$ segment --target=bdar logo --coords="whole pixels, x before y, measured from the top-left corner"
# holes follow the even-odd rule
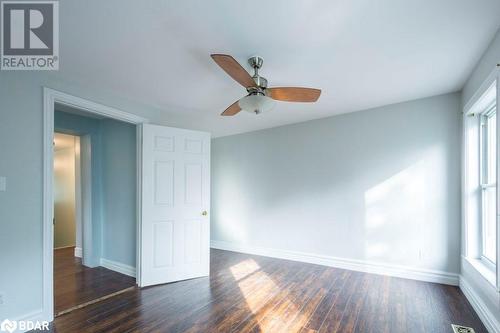
[[[3,331],[7,332],[12,333],[16,330],[17,326],[17,323],[8,319],[5,319],[0,325],[0,331]]]

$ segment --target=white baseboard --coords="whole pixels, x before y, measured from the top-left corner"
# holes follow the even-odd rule
[[[74,252],[74,256],[77,257],[82,258],[82,248],[80,247],[75,247]]]
[[[476,312],[487,329],[491,333],[500,333],[500,324],[493,314],[488,308],[481,298],[474,290],[468,281],[462,276],[460,276],[460,288]]]
[[[303,262],[351,270],[410,279],[438,283],[452,285],[459,285],[459,275],[454,273],[395,265],[372,262],[353,259],[340,258],[329,256],[300,252],[243,245],[223,241],[211,240],[211,248],[237,252]]]
[[[135,278],[136,276],[136,268],[131,266],[127,265],[114,261],[102,258],[100,260],[100,266],[117,272],[125,275],[130,276]]]

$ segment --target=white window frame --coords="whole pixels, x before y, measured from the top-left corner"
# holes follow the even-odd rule
[[[480,224],[479,228],[480,232],[479,250],[479,259],[482,260],[486,267],[494,272],[496,268],[496,263],[498,260],[498,255],[494,262],[485,255],[485,226],[485,210],[487,209],[485,206],[485,201],[486,191],[491,188],[496,188],[497,184],[496,177],[495,178],[495,182],[490,182],[488,174],[489,174],[488,162],[489,160],[487,155],[488,153],[489,136],[488,129],[488,121],[491,116],[496,113],[496,101],[486,107],[479,117],[479,125],[480,141],[479,154],[480,158],[479,161],[481,196],[481,215],[479,220]],[[496,209],[495,217],[499,216]],[[498,236],[497,238],[497,244],[498,242]]]
[[[483,172],[479,164],[481,151],[480,142],[480,132],[481,116],[491,103],[491,95],[487,96],[490,88],[495,85],[496,99],[496,111],[500,111],[500,66],[497,66],[465,105],[463,109],[463,116],[462,185],[462,257],[481,275],[500,292],[500,229],[499,225],[500,215],[500,186],[497,186],[496,197],[496,258],[497,264],[493,263],[482,255],[482,230],[480,230],[482,223],[482,179],[481,175]],[[497,113],[497,157],[496,174],[498,179],[500,164],[500,145],[499,116]]]

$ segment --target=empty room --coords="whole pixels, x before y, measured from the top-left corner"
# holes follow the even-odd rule
[[[500,171],[498,117],[500,86],[500,0],[333,1],[125,0],[0,0],[0,332],[283,332],[500,333],[500,193],[496,182]]]

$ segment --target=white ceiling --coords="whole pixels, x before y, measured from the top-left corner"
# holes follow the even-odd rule
[[[395,0],[253,1],[215,0],[211,1],[159,0],[144,1],[100,0],[84,1],[60,1],[61,69],[59,74],[70,80],[102,87],[118,92],[127,98],[165,110],[165,119],[178,116],[182,126],[210,130],[215,137],[292,123],[460,90],[500,25],[500,0],[430,0],[408,1]],[[219,117],[221,111],[246,93],[244,89],[227,76],[208,56],[212,53],[230,53],[247,69],[246,58],[256,54],[264,56],[264,66],[260,73],[269,80],[270,86],[300,86],[321,88],[323,92],[317,104],[279,103],[272,112],[258,116],[242,113],[234,117]]]

